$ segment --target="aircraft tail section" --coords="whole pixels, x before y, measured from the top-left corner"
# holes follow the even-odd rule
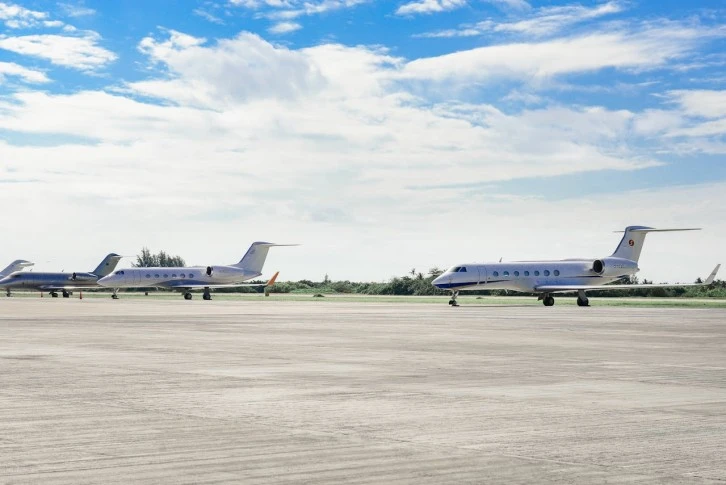
[[[700,230],[700,228],[685,228],[663,229],[659,229],[643,226],[627,226],[624,231],[624,235],[612,256],[638,262],[646,235],[651,232],[666,232],[685,231]]]
[[[5,276],[17,271],[24,269],[25,267],[29,267],[35,265],[32,262],[24,260],[16,260],[13,262],[1,271],[0,270],[0,274]]]
[[[247,272],[261,274],[266,259],[270,248],[277,246],[294,246],[289,244],[278,244],[266,242],[254,242],[240,261],[232,266],[243,269]]]
[[[100,278],[107,276],[112,273],[123,256],[113,253],[109,253],[92,273]]]

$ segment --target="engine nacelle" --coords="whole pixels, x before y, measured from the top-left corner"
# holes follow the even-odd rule
[[[68,279],[71,281],[77,281],[90,282],[95,281],[99,278],[97,276],[87,273],[74,273],[70,275]]]
[[[607,277],[614,277],[633,274],[639,270],[636,262],[627,259],[611,257],[605,257],[607,258],[598,259],[593,262],[592,271],[599,275]]]

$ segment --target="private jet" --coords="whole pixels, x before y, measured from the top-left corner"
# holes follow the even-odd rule
[[[217,288],[228,288],[248,286],[270,286],[274,283],[278,273],[265,283],[254,283],[248,284],[243,282],[260,276],[270,247],[279,246],[294,246],[286,244],[277,244],[265,242],[254,242],[240,261],[234,264],[226,265],[183,267],[141,267],[122,269],[99,280],[99,284],[113,289],[113,295],[117,298],[117,290],[121,288],[142,288],[155,287],[179,290],[186,300],[192,300],[192,290],[203,290],[203,300],[211,300],[211,290]]]
[[[623,290],[640,288],[706,286],[712,283],[720,267],[720,263],[702,283],[682,284],[611,284],[633,275],[639,271],[638,262],[646,235],[652,232],[667,232],[701,230],[697,228],[671,229],[658,229],[642,226],[630,226],[625,228],[623,237],[612,255],[598,259],[570,259],[554,261],[526,261],[462,264],[454,266],[433,280],[432,284],[437,288],[451,291],[450,306],[458,306],[456,299],[460,291],[475,290],[509,290],[526,293],[535,293],[545,306],[553,306],[555,302],[553,293],[577,293],[577,306],[590,306],[586,293],[590,290]]]
[[[53,297],[57,297],[60,290],[64,298],[68,298],[75,289],[97,288],[99,279],[111,273],[123,256],[110,252],[92,272],[75,272],[71,273],[61,272],[15,272],[0,279],[0,288],[5,288],[9,297],[11,290],[17,289],[34,290],[48,293]]]

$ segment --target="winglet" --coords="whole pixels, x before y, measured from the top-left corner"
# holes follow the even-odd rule
[[[279,274],[279,271],[275,273],[267,283],[265,286],[267,287],[272,286],[275,282]]]
[[[719,270],[721,265],[719,263],[704,282],[704,285],[711,285],[714,281],[715,277]]]

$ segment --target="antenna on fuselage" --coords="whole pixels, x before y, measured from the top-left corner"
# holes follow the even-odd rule
[[[503,258],[504,257],[500,257],[499,262],[501,263]]]

